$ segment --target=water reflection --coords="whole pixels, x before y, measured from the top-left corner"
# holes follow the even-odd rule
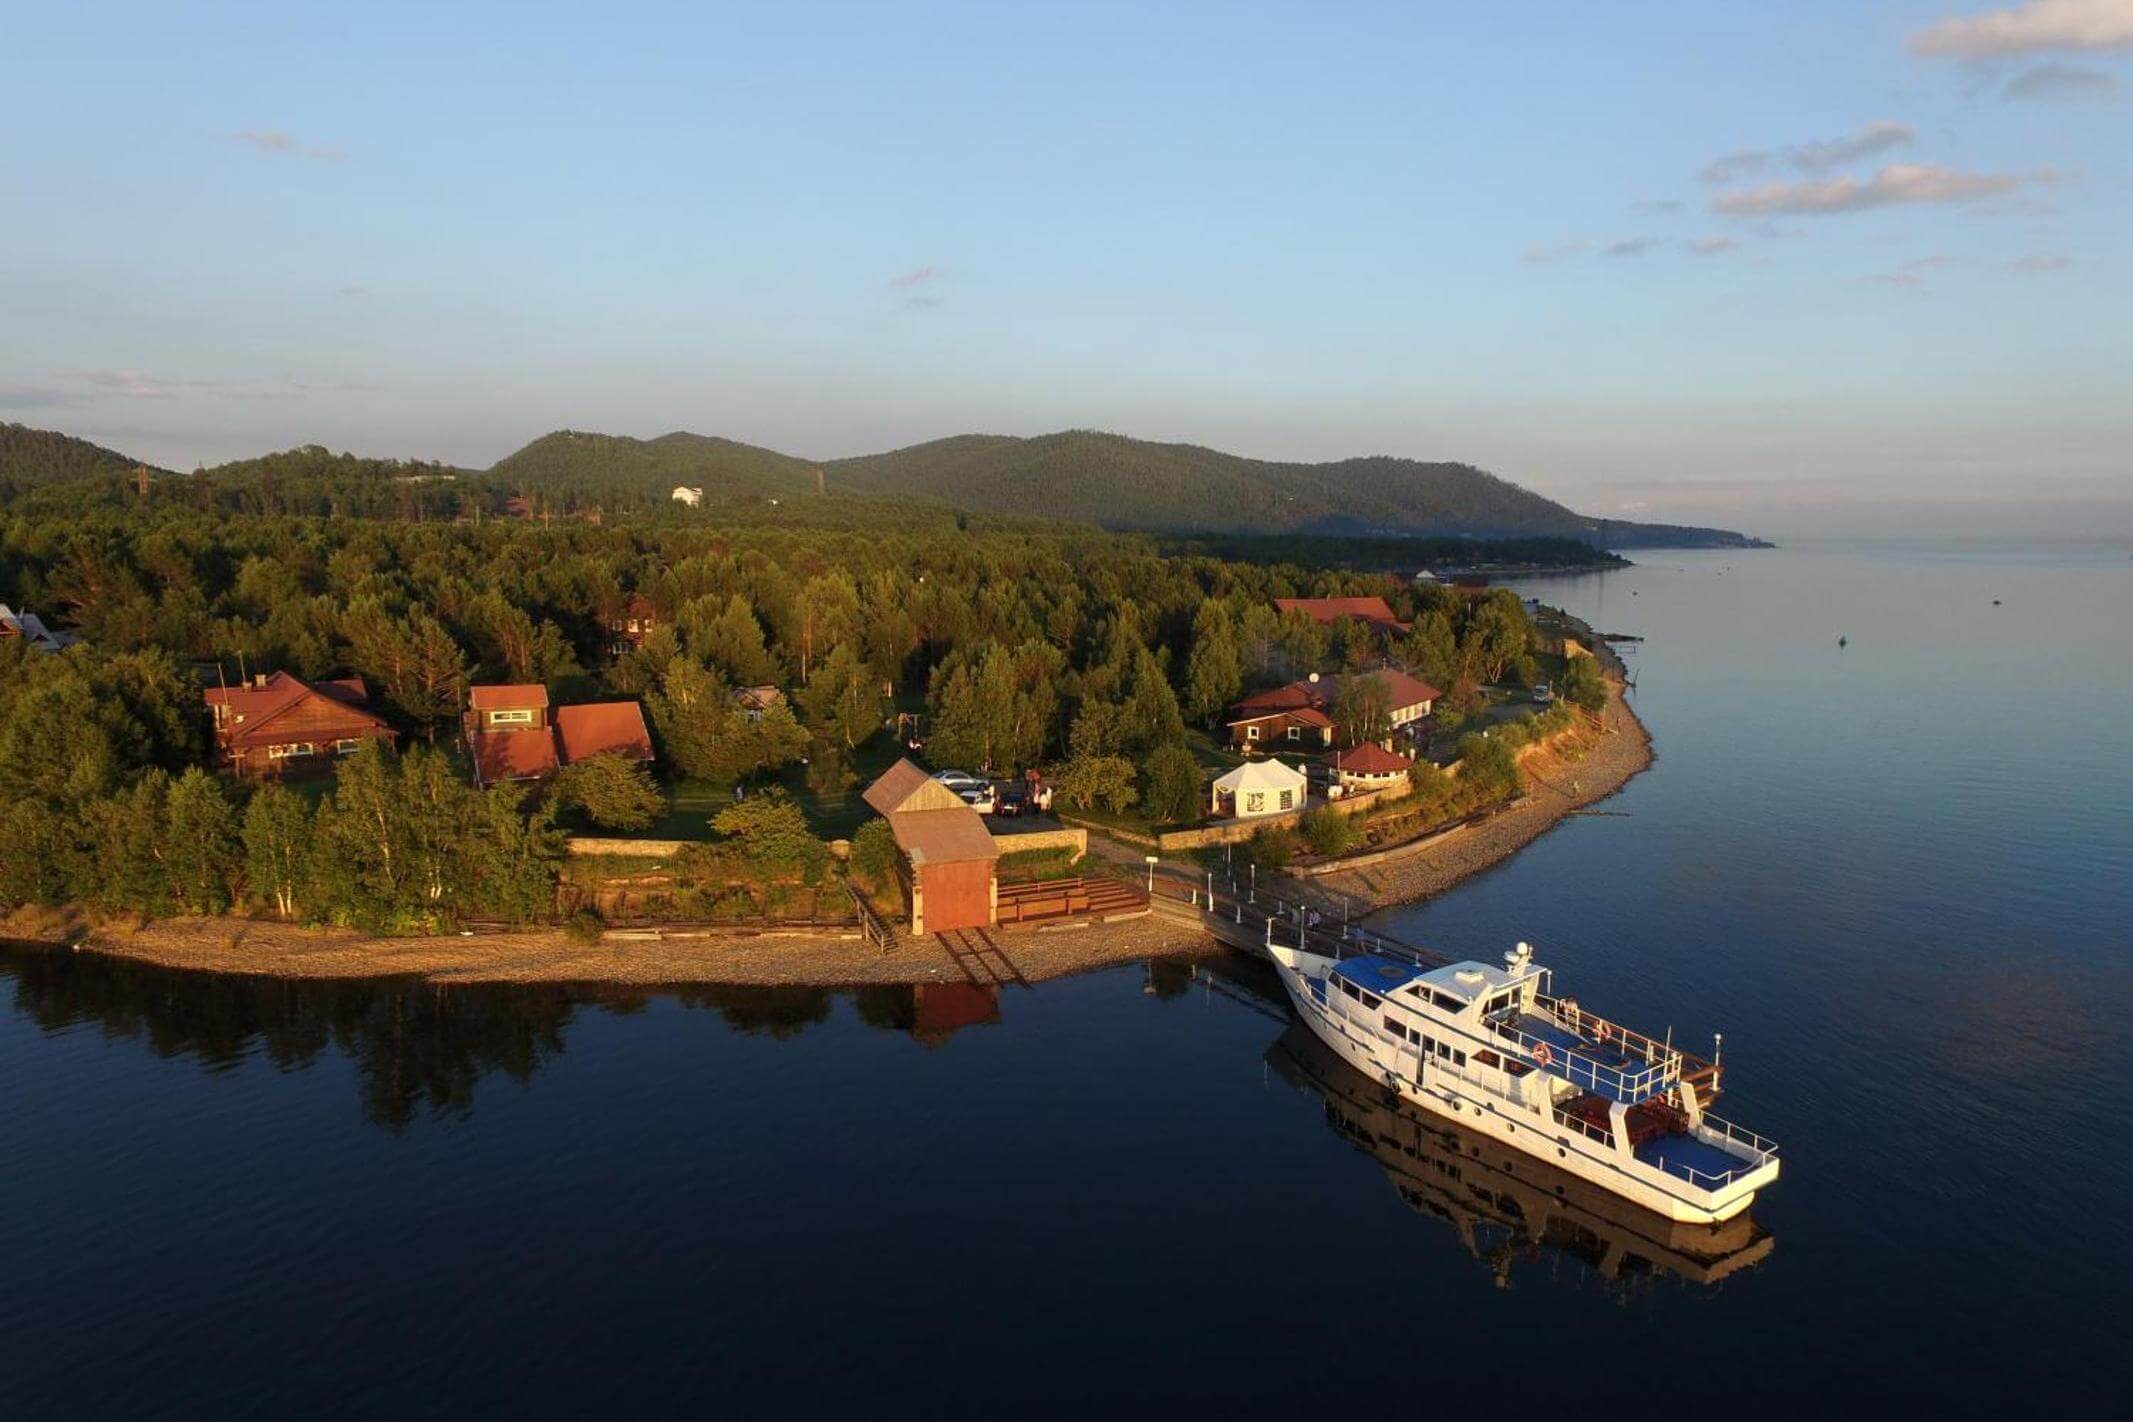
[[[312,981],[184,972],[98,955],[0,944],[0,978],[10,983],[15,1010],[50,1035],[92,1025],[109,1038],[137,1039],[160,1058],[196,1060],[211,1073],[228,1072],[257,1057],[285,1071],[306,1069],[333,1050],[355,1066],[364,1117],[388,1131],[401,1131],[424,1113],[440,1119],[470,1113],[479,1081],[493,1073],[523,1085],[565,1050],[566,1033],[584,1011],[624,1015],[645,1012],[655,996],[667,996],[687,1008],[714,1011],[733,1032],[784,1040],[829,1019],[838,996],[853,996],[859,1020],[877,1029],[905,1033],[932,1049],[961,1031],[1001,1021],[997,989],[968,983],[873,986],[842,990],[789,986],[704,985],[656,992],[557,985],[439,985],[412,978]]]
[[[1380,1164],[1408,1207],[1451,1225],[1470,1254],[1493,1272],[1500,1286],[1509,1288],[1513,1264],[1522,1258],[1570,1259],[1589,1267],[1599,1278],[1626,1289],[1664,1274],[1697,1285],[1710,1285],[1765,1259],[1774,1247],[1774,1239],[1746,1214],[1716,1226],[1679,1222],[1639,1209],[1565,1172],[1399,1100],[1339,1059],[1308,1028],[1296,1023],[1268,1050],[1267,1060],[1277,1075],[1320,1096],[1330,1128]]]

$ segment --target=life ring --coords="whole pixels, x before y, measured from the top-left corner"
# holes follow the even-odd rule
[[[1536,1065],[1544,1069],[1552,1063],[1552,1053],[1547,1043],[1543,1042],[1535,1045],[1532,1054],[1532,1058]]]

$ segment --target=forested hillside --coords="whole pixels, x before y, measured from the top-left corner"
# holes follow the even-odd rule
[[[649,440],[566,430],[546,435],[495,464],[489,472],[493,479],[522,491],[537,492],[569,504],[602,503],[609,507],[643,498],[667,500],[675,486],[701,487],[710,501],[743,497],[779,497],[814,490],[817,465],[791,456],[726,439],[679,432]]]
[[[132,476],[140,461],[83,439],[13,423],[0,423],[0,491],[106,475]]]

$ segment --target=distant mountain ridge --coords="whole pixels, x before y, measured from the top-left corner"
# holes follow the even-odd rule
[[[1194,445],[1160,443],[1080,429],[1033,437],[960,435],[874,455],[817,462],[723,438],[679,431],[647,439],[563,429],[540,437],[475,476],[575,506],[662,501],[678,485],[703,489],[707,503],[744,498],[795,498],[816,492],[923,501],[970,512],[1074,520],[1111,528],[1187,534],[1261,533],[1362,537],[1432,535],[1483,538],[1568,538],[1608,548],[1768,546],[1735,531],[1593,518],[1472,465],[1373,455],[1318,464],[1261,460]],[[83,441],[17,426],[0,426],[0,480],[15,475],[18,461],[30,472],[16,483],[131,471],[135,461]],[[447,467],[361,460],[399,478]],[[310,448],[223,467],[332,457]]]

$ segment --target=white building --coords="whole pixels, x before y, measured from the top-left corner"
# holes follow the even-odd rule
[[[1307,780],[1302,772],[1276,759],[1268,759],[1239,766],[1213,781],[1211,807],[1213,815],[1240,818],[1252,818],[1301,809],[1306,802]]]
[[[702,500],[704,490],[700,487],[678,486],[673,489],[671,497],[674,501],[683,503],[693,508],[699,506]]]

